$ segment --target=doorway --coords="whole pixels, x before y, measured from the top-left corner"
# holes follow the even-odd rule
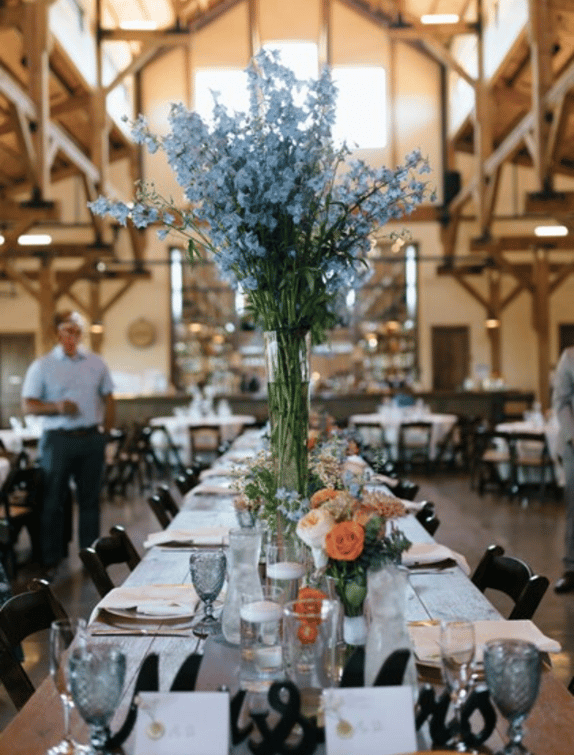
[[[565,348],[569,347],[574,346],[574,324],[570,323],[559,324],[559,348],[558,357]]]
[[[470,368],[470,339],[468,326],[433,326],[431,333],[432,363],[433,375],[432,382],[433,390],[458,390],[463,387],[465,379],[469,376]]]
[[[22,385],[27,368],[35,358],[35,342],[33,334],[0,334],[0,427],[9,427],[9,418],[22,416],[21,403],[21,393]]]

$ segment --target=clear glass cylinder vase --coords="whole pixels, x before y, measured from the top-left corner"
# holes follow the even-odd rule
[[[309,420],[310,334],[303,331],[285,328],[280,330],[266,331],[264,335],[270,426],[270,444],[278,488],[284,488],[306,496],[307,489],[308,464],[307,445]]]

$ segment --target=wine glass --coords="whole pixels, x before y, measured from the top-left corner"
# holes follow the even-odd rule
[[[87,752],[91,755],[109,755],[106,745],[109,737],[109,723],[120,700],[125,677],[126,663],[125,655],[114,645],[106,644],[93,644],[87,643],[73,649],[69,659],[69,682],[71,695],[80,714],[90,729],[90,747]]]
[[[497,755],[530,755],[522,743],[523,733],[522,725],[536,699],[540,687],[541,663],[539,650],[534,644],[520,640],[501,639],[489,641],[486,645],[484,653],[484,666],[486,682],[492,697],[500,712],[509,722],[508,734],[509,742]]]
[[[223,586],[226,568],[226,557],[222,548],[197,548],[192,551],[190,558],[190,570],[192,583],[198,596],[204,605],[204,612],[202,618],[193,626],[193,632],[199,636],[205,636],[217,633],[220,629],[220,622],[213,614],[213,604]]]
[[[475,636],[473,623],[465,620],[441,621],[439,639],[441,658],[445,681],[450,692],[455,714],[456,731],[448,746],[457,751],[465,753],[466,747],[462,735],[461,713],[462,707],[469,694],[472,684],[471,680],[475,650]]]
[[[70,715],[73,704],[67,677],[67,668],[63,658],[74,637],[78,637],[79,641],[83,641],[86,624],[85,619],[70,619],[54,620],[50,626],[49,647],[50,673],[62,701],[64,721],[64,735],[62,740],[47,751],[47,755],[79,755],[87,752],[88,748],[75,742],[72,738],[70,732]]]

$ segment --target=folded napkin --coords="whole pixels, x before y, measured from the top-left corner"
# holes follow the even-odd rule
[[[560,652],[561,648],[560,643],[544,635],[531,620],[482,620],[474,622],[475,631],[476,653],[475,659],[477,663],[482,663],[484,646],[489,640],[498,639],[521,639],[534,643],[542,652]],[[416,656],[421,662],[434,663],[440,662],[440,652],[439,643],[440,627],[438,622],[413,622],[409,627],[409,632]]]
[[[147,548],[160,545],[179,546],[189,546],[194,545],[203,546],[228,545],[229,527],[202,527],[191,530],[168,529],[149,534],[143,544]]]
[[[244,472],[244,467],[233,464],[218,464],[218,465],[202,470],[198,478],[202,481],[210,478],[219,477],[235,478],[241,476]]]
[[[229,479],[220,476],[220,477],[210,479],[209,481],[201,483],[192,489],[191,493],[194,495],[234,495],[238,493],[233,486],[233,481]]]
[[[408,567],[412,567],[435,564],[447,560],[454,560],[467,576],[470,574],[470,568],[464,556],[443,545],[436,543],[412,543],[409,549],[402,554],[402,564]]]
[[[138,614],[145,616],[156,616],[160,618],[164,616],[191,615],[198,600],[196,592],[192,585],[155,585],[128,587],[123,586],[113,589],[99,601],[94,610],[90,621],[94,620],[100,610],[116,610],[129,611],[133,610],[135,619]]]

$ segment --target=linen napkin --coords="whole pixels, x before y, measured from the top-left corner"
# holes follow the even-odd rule
[[[220,476],[201,483],[192,489],[191,493],[194,495],[236,495],[237,493],[233,485],[233,480]]]
[[[412,543],[409,549],[402,554],[402,564],[408,567],[414,567],[427,565],[430,566],[446,560],[454,560],[466,575],[470,575],[470,568],[464,556],[457,552],[452,550],[446,546],[436,543]]]
[[[160,619],[164,616],[187,615],[193,612],[198,599],[195,589],[189,584],[168,585],[155,584],[140,586],[123,586],[113,589],[102,598],[96,606],[90,619],[90,624],[95,619],[101,610],[133,610],[135,620],[139,615],[145,617],[153,616]]]
[[[489,640],[498,639],[521,639],[534,643],[541,651],[551,653],[560,652],[561,646],[557,641],[543,634],[531,620],[480,620],[474,622],[475,632],[476,652],[475,661],[482,664],[484,646]],[[440,631],[439,622],[414,622],[408,625],[409,632],[416,656],[420,662],[435,664],[440,662],[439,635]]]
[[[199,528],[187,530],[173,529],[169,529],[149,534],[143,544],[145,548],[149,548],[160,545],[177,547],[178,546],[205,546],[228,545],[229,527],[199,527]]]

